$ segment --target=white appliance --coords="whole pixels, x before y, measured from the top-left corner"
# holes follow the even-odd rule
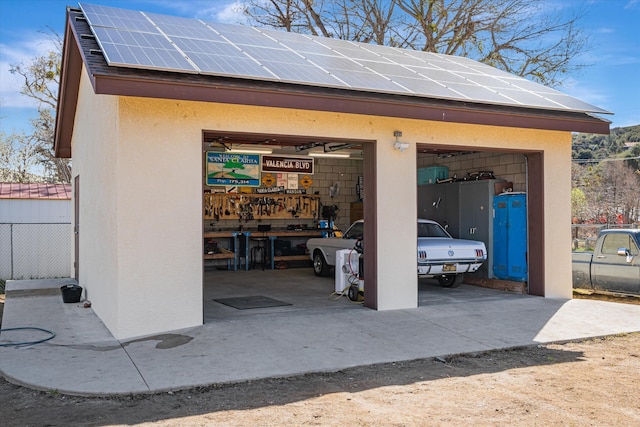
[[[345,293],[352,284],[357,284],[360,289],[363,289],[363,281],[359,280],[359,259],[360,255],[356,250],[348,249],[345,249],[336,251],[335,280],[335,293]]]

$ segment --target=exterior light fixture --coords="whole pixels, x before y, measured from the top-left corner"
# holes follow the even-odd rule
[[[410,144],[406,142],[400,142],[398,138],[402,136],[402,132],[400,131],[394,131],[394,136],[396,139],[394,143],[394,149],[401,151],[399,152],[404,152],[408,147],[409,149]]]

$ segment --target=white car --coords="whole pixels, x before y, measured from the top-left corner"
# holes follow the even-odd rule
[[[478,241],[455,239],[439,224],[433,220],[418,219],[417,254],[417,273],[419,277],[436,277],[443,287],[456,287],[462,283],[464,273],[476,271],[486,259],[487,255],[485,243]],[[328,276],[336,261],[336,251],[344,249],[353,249],[357,241],[363,238],[364,226],[363,220],[358,220],[352,224],[342,238],[313,238],[308,240],[306,245],[313,263],[314,273],[318,276]]]

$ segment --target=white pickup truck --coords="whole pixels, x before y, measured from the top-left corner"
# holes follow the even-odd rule
[[[485,244],[479,241],[456,239],[452,238],[443,227],[434,221],[423,219],[418,219],[417,254],[417,273],[419,277],[436,277],[443,287],[456,287],[463,283],[463,273],[476,271],[486,259],[487,255]],[[313,238],[308,240],[306,245],[313,263],[314,273],[319,276],[328,276],[336,261],[336,251],[344,249],[353,249],[357,241],[363,238],[364,226],[363,220],[358,220],[352,224],[341,238]]]

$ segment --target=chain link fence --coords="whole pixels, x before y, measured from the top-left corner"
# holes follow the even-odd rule
[[[68,223],[32,223],[14,224],[0,223],[0,279],[5,280],[38,279],[64,277],[71,277],[72,235],[72,225]]]
[[[640,228],[640,224],[636,223],[632,224],[572,224],[572,251],[593,251],[597,237],[601,230],[608,229],[627,229]]]

